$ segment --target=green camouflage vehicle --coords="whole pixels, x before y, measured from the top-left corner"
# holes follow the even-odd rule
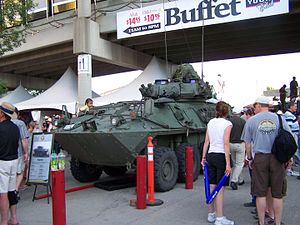
[[[209,120],[215,116],[215,104],[205,101],[212,97],[211,87],[200,78],[189,64],[182,66],[175,72],[170,80],[156,80],[154,84],[141,85],[140,91],[142,95],[142,101],[120,102],[94,108],[83,115],[71,119],[65,116],[63,126],[55,131],[55,139],[61,144],[63,149],[72,155],[71,162],[71,171],[74,178],[81,182],[97,181],[103,171],[110,176],[118,176],[126,173],[129,168],[135,168],[136,159],[137,155],[147,155],[147,139],[150,134],[153,138],[154,150],[154,167],[155,191],[167,191],[172,189],[177,181],[185,182],[185,147],[190,144],[194,148],[194,180],[196,180],[201,170],[200,158],[205,135],[206,126]]]

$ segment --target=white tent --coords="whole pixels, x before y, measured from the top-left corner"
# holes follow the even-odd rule
[[[110,94],[100,97],[93,99],[94,103],[95,106],[99,106],[122,101],[141,100],[142,97],[140,92],[139,89],[143,83],[146,87],[148,83],[152,83],[157,79],[168,79],[168,75],[167,71],[166,66],[163,62],[155,57],[153,57],[151,61],[145,69],[137,78],[127,85]]]
[[[16,89],[12,91],[8,94],[0,99],[0,103],[3,102],[8,102],[12,104],[14,104],[30,99],[34,97],[27,92],[24,87],[20,84]]]
[[[62,105],[66,105],[69,112],[75,115],[76,109],[76,105],[78,93],[77,85],[78,81],[77,82],[77,77],[71,68],[69,67],[65,72],[61,78],[51,87],[41,94],[33,98],[23,102],[16,104],[16,107],[20,110],[48,109],[55,109],[62,110]],[[93,93],[94,96],[100,96],[94,93]]]

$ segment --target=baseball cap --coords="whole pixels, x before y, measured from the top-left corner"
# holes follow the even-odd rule
[[[255,101],[254,103],[266,104],[270,105],[268,104],[272,104],[271,103],[270,99],[265,96],[259,96]]]
[[[15,111],[15,107],[11,104],[6,102],[2,102],[0,106],[0,110],[5,114],[12,118],[12,119],[16,119],[17,117],[17,115]]]

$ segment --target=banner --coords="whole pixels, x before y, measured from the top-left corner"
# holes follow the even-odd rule
[[[117,35],[118,39],[155,33],[189,28],[230,22],[256,18],[282,14],[289,12],[289,0],[179,0],[177,1],[169,2],[117,13]]]

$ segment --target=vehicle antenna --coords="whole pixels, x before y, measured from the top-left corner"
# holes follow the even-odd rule
[[[202,29],[201,36],[201,79],[204,80],[204,72],[203,74],[204,66],[204,30],[205,32],[204,23],[204,19],[202,19],[202,26],[201,31]],[[203,7],[202,9],[202,16],[203,14]]]
[[[165,53],[166,67],[166,71],[170,71],[168,69],[168,50],[167,39],[167,35],[166,28],[164,25],[164,39]],[[163,10],[165,13],[165,1],[163,1]],[[166,24],[165,17],[164,15],[164,24]]]

